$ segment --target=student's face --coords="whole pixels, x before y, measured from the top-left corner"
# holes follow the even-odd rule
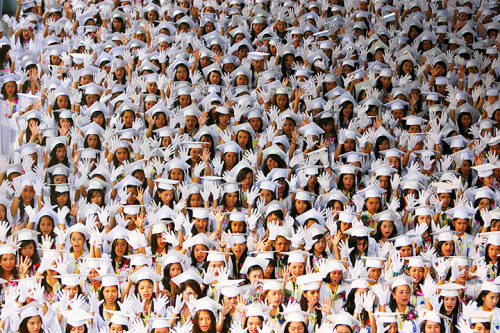
[[[192,298],[196,299],[198,298],[198,294],[190,287],[186,287],[186,288],[182,293],[183,299],[188,300]]]
[[[261,328],[262,330],[262,319],[259,317],[248,317],[247,320],[247,325],[248,333],[258,333]]]
[[[26,257],[30,257],[34,254],[35,248],[33,243],[31,241],[29,244],[21,248],[21,252],[22,256]]]
[[[455,225],[455,229],[458,233],[463,234],[466,230],[468,224],[468,220],[466,219],[454,219],[453,222],[454,227]]]
[[[290,263],[289,266],[290,273],[292,277],[297,277],[302,275],[304,271],[304,263]]]
[[[118,288],[115,286],[110,286],[106,287],[103,287],[103,290],[104,300],[109,303],[112,303],[116,301],[118,297]]]
[[[50,233],[53,229],[53,225],[54,226],[52,221],[51,218],[47,217],[42,217],[40,220],[40,231],[44,236],[50,234]]]
[[[208,332],[210,328],[211,324],[211,318],[209,312],[205,310],[201,310],[198,317],[198,323],[197,323],[202,333],[203,332]]]
[[[483,301],[483,306],[484,310],[490,311],[494,309],[496,306],[499,300],[499,295],[498,293],[490,292],[488,294],[482,297]]]
[[[142,300],[150,299],[152,297],[153,293],[153,285],[151,282],[147,280],[143,280],[142,282],[141,280],[137,287],[139,295],[140,295]]]
[[[424,268],[422,267],[410,267],[408,273],[409,276],[415,279],[415,282],[420,282],[422,279],[424,275]]]
[[[284,238],[285,237],[278,236],[274,244],[275,249],[278,253],[287,251],[289,246],[289,241]]]
[[[397,304],[403,305],[407,305],[410,299],[411,294],[410,289],[410,287],[406,285],[402,285],[397,287],[393,290],[392,294]]]
[[[0,262],[0,267],[5,271],[10,272],[14,269],[16,260],[15,261],[15,256],[12,254],[4,254],[1,259]]]
[[[75,251],[82,251],[85,241],[85,237],[79,232],[73,232],[70,237],[71,246],[72,246]]]
[[[271,306],[276,307],[280,305],[283,297],[283,293],[282,293],[281,289],[279,290],[269,290],[265,298],[267,299],[269,306]]]
[[[65,286],[64,289],[68,294],[70,299],[73,299],[78,293],[78,286]]]
[[[457,303],[458,298],[456,297],[449,297],[447,296],[443,298],[443,305],[444,309],[448,314],[452,312],[455,307]]]
[[[29,333],[37,333],[40,331],[42,323],[40,316],[36,316],[29,318],[29,320],[27,322],[27,328]]]

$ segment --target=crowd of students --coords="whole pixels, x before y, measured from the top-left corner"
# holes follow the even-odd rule
[[[18,0],[17,13],[3,16],[0,31],[0,327],[3,332],[45,333],[193,333],[443,333],[500,332],[500,145],[499,58],[499,5],[485,0],[324,0],[320,1],[266,0]]]

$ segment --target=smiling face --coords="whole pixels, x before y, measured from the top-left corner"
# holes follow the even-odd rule
[[[0,267],[1,267],[3,271],[10,272],[14,269],[16,261],[15,256],[12,254],[4,254],[1,256],[0,263]]]
[[[207,255],[206,251],[208,250],[206,246],[202,244],[198,244],[193,247],[194,255],[194,256],[198,263],[200,263],[204,261],[206,259]]]
[[[261,317],[257,317],[253,316],[255,317],[247,317],[247,323],[248,333],[258,333],[261,328],[262,330],[262,321]]]

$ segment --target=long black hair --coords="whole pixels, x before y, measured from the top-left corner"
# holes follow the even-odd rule
[[[171,278],[170,275],[170,270],[173,264],[179,264],[182,271],[182,265],[181,265],[178,263],[171,263],[167,265],[166,265],[164,269],[163,274],[162,284],[165,290],[169,291],[172,295],[172,291],[170,285]]]
[[[480,307],[482,306],[484,302],[483,297],[485,297],[492,291],[484,290],[482,291],[481,291],[476,300],[477,306]],[[500,308],[500,302],[498,302],[496,306],[496,308]]]
[[[27,317],[23,319],[19,326],[19,333],[29,333],[29,331],[27,325],[28,321],[33,317],[35,317],[37,316],[33,316],[31,317]],[[40,328],[40,331],[37,333],[44,333],[44,332],[43,328]],[[42,319],[41,316],[37,315],[39,318],[40,316],[40,320],[42,323]]]
[[[282,158],[282,157],[276,154],[269,154],[263,163],[263,174],[267,176],[271,170],[269,168],[267,165],[267,162],[270,158],[278,164],[277,168],[285,168],[287,167],[285,162]]]
[[[352,265],[354,266],[356,262],[357,258],[356,259],[357,254],[356,252],[357,246],[357,242],[363,240],[367,241],[366,242],[366,248],[362,254],[366,255],[368,250],[369,244],[369,239],[367,236],[365,237],[350,236],[348,240],[348,245],[350,248],[354,248],[354,249],[349,255],[349,259]]]
[[[458,318],[462,312],[461,309],[461,303],[459,298],[457,295],[457,302],[455,306],[450,315],[450,316],[447,315],[445,310],[444,305],[442,305],[440,311],[438,312],[452,320],[451,327],[456,327],[456,326],[458,322]],[[441,295],[440,300],[442,300],[445,298],[442,296]]]
[[[69,167],[69,162],[67,154],[61,162],[58,161],[56,155],[57,149],[61,148],[65,148],[66,150],[66,146],[62,143],[59,143],[51,150],[49,158],[49,162],[48,166],[49,168],[55,165],[60,163],[65,165],[65,166]]]
[[[125,256],[130,254],[129,249],[128,243],[127,241],[127,246],[121,262],[117,264],[116,261],[117,255],[116,257],[116,252],[115,250],[118,239],[115,239],[112,243],[111,253],[112,265],[114,270],[119,269],[121,269],[129,260],[124,257]]]
[[[381,220],[377,223],[375,235],[372,237],[378,242],[382,239],[383,235],[382,234],[381,227],[383,222],[387,221],[388,220]],[[398,232],[394,222],[392,221],[388,221],[391,222],[392,222],[393,226],[393,230],[389,236],[388,238],[392,238],[397,236]]]

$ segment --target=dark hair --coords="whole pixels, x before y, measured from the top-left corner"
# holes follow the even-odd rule
[[[337,188],[342,191],[346,191],[346,189],[343,181],[343,177],[347,175],[351,175],[351,174],[340,174],[338,178],[337,184]],[[354,183],[352,187],[349,191],[349,193],[354,194],[356,189],[356,179],[355,175],[352,175],[353,176],[354,180]]]
[[[267,162],[270,158],[278,164],[277,168],[285,168],[287,167],[285,162],[282,158],[282,157],[276,154],[269,154],[266,158],[263,163],[263,174],[267,176],[271,170],[269,168],[267,165]]]
[[[102,197],[102,201],[101,205],[98,206],[103,207],[105,206],[104,197],[105,199],[104,190],[102,189],[89,189],[87,193],[87,202],[88,204],[91,203],[91,200],[95,193],[100,193]]]
[[[261,266],[257,265],[252,265],[254,266],[249,267],[246,274],[244,283],[243,283],[244,285],[249,284],[250,284],[250,279],[249,281],[248,275],[249,275],[254,271],[261,270],[263,275],[264,275],[264,271]]]
[[[240,147],[244,150],[251,150],[253,147],[253,142],[251,133],[249,133],[246,129],[242,129],[236,133],[236,138],[239,132],[243,132],[248,135],[249,138],[245,147]]]
[[[415,67],[411,61],[412,60],[407,59],[405,60],[403,60],[399,66],[397,67],[399,67],[397,73],[398,71],[398,75],[403,76],[405,75],[402,68],[403,66],[406,62],[410,62],[411,63],[413,67],[410,73],[409,73],[413,81],[416,77],[415,71]]]
[[[113,20],[115,19],[121,23],[121,25],[120,30],[116,30],[114,26],[111,21],[111,25],[112,33],[118,32],[120,33],[124,33],[126,29],[126,25],[123,19],[124,18],[118,17],[114,17]]]
[[[12,276],[14,279],[19,278],[19,272],[17,267],[15,266],[14,266],[11,272]],[[3,276],[4,270],[0,265],[0,276]],[[3,258],[3,256],[6,254],[2,254],[1,256],[0,254],[0,263]]]
[[[385,141],[389,141],[390,144],[389,138],[383,135],[377,138],[374,147],[374,154],[376,159],[380,158],[380,151],[379,146]]]
[[[26,127],[25,134],[25,138],[26,142],[29,142],[31,138],[32,134],[32,132],[29,125]],[[40,126],[41,123],[39,119],[37,118],[33,118],[28,120],[28,123],[32,120],[36,122],[37,122],[37,126]]]
[[[232,221],[230,220],[225,230],[227,232],[233,233],[232,228],[232,226],[233,222],[237,222],[239,221]],[[243,229],[242,233],[245,234],[247,233],[247,222],[246,224],[243,220]]]
[[[19,333],[29,333],[29,331],[27,327],[27,322],[33,317],[37,317],[35,316],[30,316],[32,317],[27,317],[23,319],[19,326]],[[43,327],[42,329],[41,327],[39,333],[44,333]],[[42,319],[41,316],[37,315],[39,318],[40,316],[40,320],[42,323]]]
[[[120,311],[120,306],[118,302],[120,300],[119,295],[119,293],[120,291],[118,286],[109,286],[105,287],[101,287],[99,291],[99,298],[100,300],[104,300],[104,288],[110,287],[114,287],[117,288],[118,294],[117,300],[116,300],[114,305],[116,310],[116,311]],[[104,301],[99,307],[99,312],[103,318],[105,318]]]
[[[457,120],[457,126],[459,130],[459,134],[463,135],[465,138],[469,138],[469,129],[472,124],[472,121],[471,124],[468,126],[470,127],[464,127],[462,124],[462,118],[467,115],[467,116],[471,117],[471,121],[472,120],[472,116],[470,113],[466,112],[463,112],[459,114]]]
[[[223,83],[222,74],[218,71],[211,71],[208,75],[206,79],[207,79],[207,83],[211,84],[208,82],[210,82],[210,78],[214,73],[218,73],[219,75],[219,81],[214,85],[222,86],[224,82]]]
[[[83,294],[82,289],[80,285],[80,284],[77,285],[78,291],[77,295],[81,295]],[[68,285],[65,285],[61,284],[61,289],[63,289]]]
[[[209,249],[206,245],[199,243],[194,245],[190,252],[191,252],[190,254],[191,262],[193,267],[198,267],[198,262],[194,255],[194,246],[198,245],[202,245],[206,248],[205,249],[204,251],[208,251]],[[204,264],[207,260],[208,255],[207,255],[204,260],[203,263]],[[196,229],[194,226],[192,227],[195,229]]]
[[[356,250],[358,241],[365,240],[366,242],[366,248],[363,253],[366,255],[368,250],[369,244],[369,239],[367,236],[365,237],[350,236],[348,240],[348,243],[350,248],[354,248],[354,250],[350,252],[349,259],[353,267],[356,262],[357,251]]]
[[[50,200],[52,205],[58,205],[57,200],[57,198],[61,195],[66,194],[68,195],[68,199],[64,206],[69,207],[67,208],[71,209],[71,202],[70,193],[69,191],[61,192],[57,192],[55,191],[55,187],[51,187]],[[68,214],[65,220],[65,221],[69,223],[70,221],[70,217],[72,217]]]
[[[485,329],[490,330],[491,328],[491,324],[488,320],[488,322],[481,322],[482,325],[484,325]],[[471,328],[475,328],[475,325],[478,323],[473,323],[475,324],[471,324]]]
[[[299,214],[296,209],[295,204],[297,199],[295,199],[292,205],[292,207],[290,215],[291,217],[295,218],[300,215]],[[310,201],[306,201],[306,206],[307,206],[304,212],[304,213],[308,211],[312,208],[312,203]]]
[[[1,70],[5,69],[4,64],[6,61],[6,56],[9,51],[10,51],[11,47],[9,44],[7,44],[0,47],[0,70]],[[12,59],[9,59],[8,63],[9,69],[12,63]]]
[[[383,85],[381,79],[380,81],[380,77],[378,77],[376,81],[376,88],[382,91],[383,89]],[[389,93],[392,92],[393,86],[392,79],[391,82],[387,89],[388,94]]]
[[[342,308],[347,312],[352,315],[354,315],[355,305],[355,295],[358,288],[354,288],[350,290],[347,296],[347,300],[343,307]]]
[[[283,333],[289,333],[289,327],[291,323],[292,322],[288,322],[286,325],[284,330]],[[308,331],[307,326],[304,322],[301,322],[304,327],[304,332],[307,332]],[[318,311],[319,313],[322,311]]]
[[[391,292],[390,302],[389,306],[392,311],[393,312],[397,312],[397,305],[396,301],[392,295],[392,294],[397,287],[395,287]],[[409,302],[407,306],[407,307],[410,311],[414,311],[415,309],[415,307]],[[410,289],[412,288],[408,286]]]
[[[364,201],[365,201],[363,208],[363,211],[367,211],[366,201],[370,198],[380,199],[379,200],[379,206],[377,210],[377,214],[378,213],[382,212],[383,208],[383,206],[382,199],[379,197],[366,197]]]
[[[438,256],[444,256],[443,252],[442,252],[441,248],[444,243],[447,243],[444,241],[439,241],[437,244],[436,248]],[[453,241],[453,251],[452,255],[456,255],[454,254],[455,252],[455,244]]]
[[[286,62],[288,57],[292,57],[294,61],[295,60],[295,56],[291,53],[286,53],[281,57],[280,62],[281,73],[283,78],[287,78],[290,77],[293,71],[293,69],[287,69],[285,65]]]
[[[36,248],[36,242],[33,240],[22,240],[19,245],[20,247],[18,251],[19,254],[21,258],[22,259],[26,258],[21,254],[22,249],[30,244],[32,244],[34,247],[34,252],[32,256],[30,257],[32,264],[31,268],[32,267],[35,265],[40,263],[40,258],[38,252]]]
[[[153,254],[153,256],[156,252],[158,248],[158,241],[157,243],[158,238],[162,239],[162,234],[160,233],[158,234],[152,234],[151,237],[151,250]],[[168,252],[168,244],[170,243],[166,243],[165,246],[165,251]]]
[[[171,294],[172,292],[170,285],[171,278],[170,275],[170,270],[173,264],[179,264],[182,271],[182,265],[181,265],[178,263],[170,263],[164,268],[163,275],[162,284],[165,290],[169,291]]]
[[[245,317],[243,328],[245,328],[243,329],[247,328],[248,324],[247,322],[249,317]],[[262,323],[264,322],[264,318],[261,316],[250,316],[253,317],[257,317],[261,319]]]
[[[419,332],[425,333],[425,327],[427,323],[427,320],[423,320],[421,324],[420,330],[422,330]],[[441,319],[439,323],[440,327],[440,332],[444,333],[445,331],[446,333],[445,326],[443,324],[442,319]],[[457,327],[455,326],[450,326],[453,327]]]
[[[49,215],[44,215],[40,217],[39,222],[38,222],[36,227],[36,231],[40,233],[37,237],[39,243],[43,242],[42,241],[42,236],[40,227],[40,223],[41,219],[45,217],[49,218],[52,224],[52,229],[49,235],[55,242],[55,240],[57,235],[56,235],[54,231],[55,225],[53,218]]]
[[[162,189],[158,188],[153,199],[154,202],[158,204],[164,205],[161,199],[160,194],[167,190],[166,189]],[[173,209],[174,206],[174,202],[175,196],[170,202],[168,206],[169,207]],[[174,192],[174,197],[175,195],[175,190]]]
[[[210,159],[213,159],[215,156],[215,143],[213,138],[210,134],[207,134],[200,136],[200,141],[202,137],[206,137],[211,143],[209,150],[210,152]]]
[[[457,295],[457,302],[451,313],[451,317],[447,315],[445,310],[444,305],[442,305],[440,311],[438,312],[452,320],[452,325],[450,326],[455,327],[457,324],[459,315],[461,314],[461,308],[460,310],[461,303],[459,298]],[[441,295],[440,300],[444,299],[443,295],[442,297]]]
[[[182,294],[188,287],[192,289],[198,296],[198,298],[202,298],[204,295],[199,283],[194,280],[190,279],[185,281],[180,284],[175,295],[174,300],[175,302],[175,298],[178,296],[182,297]]]
[[[353,101],[344,101],[340,106],[339,123],[339,127],[342,128],[347,128],[354,116],[354,106],[352,102]],[[351,113],[348,117],[348,121],[344,121],[344,117],[342,112],[343,110],[348,104],[352,105],[353,109]]]
[[[284,212],[280,209],[277,210],[269,212],[264,218],[263,226],[264,230],[267,230],[267,219],[271,214],[275,214],[281,221],[284,221]],[[274,193],[273,194],[274,196]]]
[[[112,265],[114,270],[118,269],[116,268],[121,269],[128,261],[128,259],[122,258],[122,262],[117,264],[116,261],[117,255],[116,257],[116,252],[115,250],[118,239],[115,239],[112,243],[111,253]],[[128,242],[124,239],[123,239],[127,244],[126,250],[123,256],[127,255],[131,252],[129,252],[129,247]]]
[[[313,237],[313,245],[309,251],[309,253],[314,254],[314,246],[320,239],[325,237],[325,235],[324,234],[320,234]],[[325,259],[328,256],[326,252],[326,245],[325,248],[322,252],[321,254]]]
[[[478,307],[484,306],[483,305],[484,302],[483,297],[485,297],[492,291],[484,290],[482,291],[481,291],[476,300],[477,304]],[[498,302],[496,306],[496,308],[500,308],[500,302]]]
[[[102,150],[102,146],[100,137],[97,135],[96,135],[98,139],[97,145],[95,149],[100,150]],[[84,142],[84,148],[89,148],[88,139],[89,136],[94,134],[90,134],[86,136]]]
[[[301,299],[300,300],[299,304],[301,308],[302,311],[307,311],[308,307],[308,302],[305,296],[305,295],[307,291],[302,291]],[[316,321],[317,324],[322,323],[322,311],[316,311],[317,320]],[[321,307],[321,305],[319,302],[314,305],[320,307]]]
[[[153,281],[149,279],[140,279],[142,280],[138,280],[135,284],[135,292],[134,294],[140,299],[141,297],[139,293],[139,289],[138,287],[141,282],[146,281],[150,283],[153,287],[154,290],[155,285],[154,281]],[[153,300],[155,297],[156,299],[156,294],[153,290],[153,292],[151,296],[151,300]],[[151,311],[154,311],[153,307],[153,303],[152,306]]]
[[[323,279],[324,282],[328,284],[334,282],[331,279],[330,274],[334,271],[332,271],[326,275]],[[343,281],[343,275],[341,275],[341,279],[339,280],[338,285],[341,285]]]
[[[253,170],[247,167],[244,167],[238,172],[236,180],[239,183],[243,181],[247,177],[248,173],[252,173],[252,177],[253,175]],[[253,180],[253,177],[252,178]]]
[[[378,243],[382,238],[383,237],[382,233],[381,228],[383,222],[388,221],[386,220],[381,220],[377,223],[375,235],[373,237]],[[393,223],[393,230],[391,233],[388,238],[392,238],[398,235],[397,229],[393,221],[389,221]]]
[[[241,197],[241,193],[238,191],[234,192],[232,192],[224,193],[220,202],[220,205],[224,207],[226,207],[227,204],[226,199],[226,195],[229,193],[237,193],[238,198],[235,204],[235,208],[240,208],[243,206]]]
[[[3,84],[0,90],[1,98],[5,100],[7,100],[8,97],[7,94],[5,87],[5,84],[12,81],[8,81]],[[15,86],[14,97],[16,99],[18,99],[18,87],[16,83],[17,82],[13,82]]]
[[[248,248],[246,245],[246,243],[243,244],[245,244],[245,248],[239,260],[235,258],[237,257],[231,252],[230,254],[232,254],[229,256],[232,263],[232,267],[233,275],[236,279],[240,274],[241,276],[240,267],[240,263],[242,264],[244,263],[246,258],[247,258],[248,252]]]
[[[202,332],[198,325],[200,311],[204,311],[208,312],[211,320],[210,326],[208,332],[209,333],[215,333],[217,332],[216,327],[216,320],[215,316],[213,312],[208,310],[198,310],[194,316],[193,321],[194,327],[193,325],[192,333],[202,333]]]
[[[66,327],[65,333],[70,333],[73,327],[76,327],[74,326],[69,325],[71,324],[67,324]],[[88,332],[88,328],[86,324],[84,324],[84,333],[87,333]]]

